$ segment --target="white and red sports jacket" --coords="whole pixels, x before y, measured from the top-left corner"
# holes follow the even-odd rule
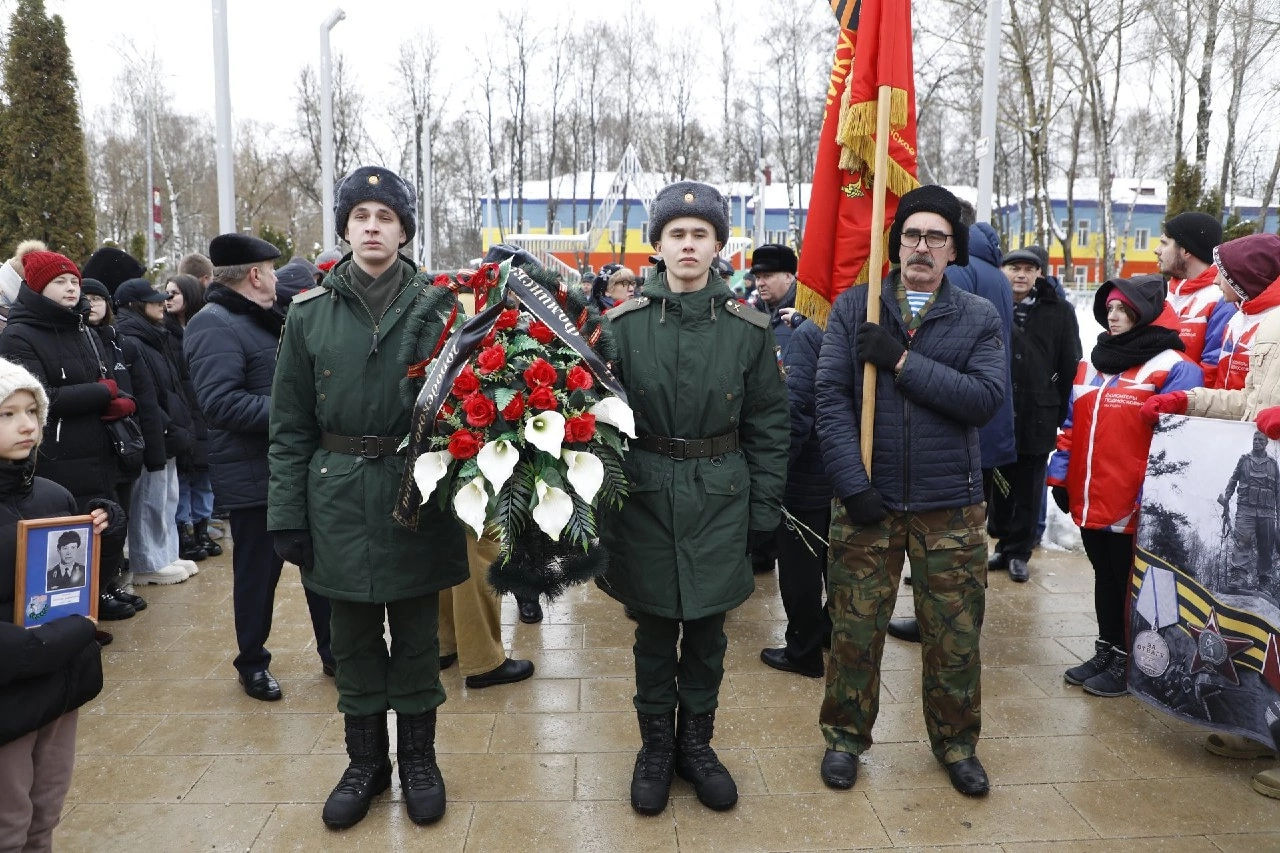
[[[1280,306],[1280,288],[1270,287],[1259,295],[1239,305],[1239,309],[1231,318],[1226,328],[1217,365],[1216,379],[1212,387],[1227,390],[1238,390],[1243,388],[1250,368],[1250,356],[1258,326],[1266,315]]]
[[[1217,265],[1211,265],[1199,275],[1190,279],[1170,279],[1166,302],[1178,316],[1177,332],[1185,347],[1186,355],[1202,367],[1208,387],[1214,387],[1224,334],[1229,321],[1236,312],[1236,306],[1222,298],[1222,294],[1216,283]]]
[[[1134,534],[1137,525],[1140,496],[1153,430],[1139,416],[1144,401],[1155,394],[1201,387],[1204,375],[1200,367],[1183,353],[1169,348],[1142,364],[1115,375],[1102,374],[1085,358],[1078,365],[1068,416],[1058,437],[1057,449],[1050,459],[1047,479],[1048,485],[1067,487],[1073,521],[1080,527]]]

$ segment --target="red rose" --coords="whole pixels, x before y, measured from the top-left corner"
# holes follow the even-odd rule
[[[565,382],[566,387],[569,391],[584,390],[590,389],[593,385],[593,377],[589,371],[579,365],[574,367],[568,372]]]
[[[496,338],[496,331],[492,329],[481,339],[481,346],[486,348],[494,345]]]
[[[558,401],[553,391],[550,387],[542,386],[536,388],[530,393],[528,401],[533,408],[544,410],[555,410],[558,406]]]
[[[505,351],[502,345],[495,344],[481,351],[477,359],[480,375],[487,375],[506,367]]]
[[[481,446],[480,440],[473,432],[466,430],[457,430],[450,437],[447,450],[456,459],[468,459],[476,455]]]
[[[546,325],[540,321],[536,321],[531,323],[528,330],[528,334],[540,343],[545,345],[551,343],[556,337],[554,332]]]
[[[514,328],[517,324],[518,316],[518,311],[515,309],[504,309],[498,316],[493,328],[498,331],[502,331]]]
[[[589,442],[594,435],[595,431],[595,416],[588,413],[583,413],[567,420],[565,426],[565,437],[568,442]]]
[[[437,419],[442,420],[454,414],[455,409],[451,404],[443,403],[437,415]]]
[[[478,427],[486,427],[493,423],[497,415],[497,410],[493,401],[482,394],[477,393],[468,397],[463,401],[462,406],[468,424]]]
[[[479,390],[480,384],[478,379],[473,372],[472,368],[469,364],[464,366],[462,370],[453,383],[452,392],[455,397],[463,399]]]
[[[524,412],[525,408],[525,400],[523,394],[517,393],[509,403],[502,409],[501,414],[504,419],[510,422],[514,422],[520,419]]]
[[[523,373],[523,377],[526,383],[530,388],[534,388],[553,385],[557,378],[557,373],[554,367],[542,358],[536,358]]]

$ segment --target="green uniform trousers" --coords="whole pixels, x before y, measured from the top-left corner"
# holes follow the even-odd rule
[[[693,620],[672,619],[636,611],[634,654],[637,691],[633,701],[638,712],[646,714],[664,714],[680,707],[693,714],[705,714],[717,709],[719,688],[724,674],[724,656],[727,646],[727,638],[724,632],[725,614],[719,613]]]
[[[829,748],[859,755],[872,745],[872,731],[878,712],[881,663],[888,622],[892,615],[905,556],[911,559],[914,605],[922,640],[922,698],[927,732],[935,756],[946,765],[974,755],[980,730],[980,635],[985,609],[986,561],[985,517],[981,505],[914,513],[891,511],[883,522],[865,527],[851,525],[842,507],[836,508],[831,529],[831,557],[828,571],[830,608],[834,627],[820,723]]]
[[[331,645],[336,664],[336,685],[339,695],[338,708],[343,714],[359,716],[378,714],[390,709],[405,715],[422,714],[441,705],[446,697],[440,681],[438,639],[438,594],[433,594],[383,603],[356,602],[332,599]],[[384,620],[390,627],[390,648],[386,643]]]

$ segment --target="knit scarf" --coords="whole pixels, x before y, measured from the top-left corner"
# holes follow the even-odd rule
[[[1167,349],[1186,350],[1176,330],[1148,324],[1118,335],[1103,332],[1091,353],[1090,360],[1093,366],[1102,373],[1110,375],[1118,374],[1128,369],[1142,364]]]

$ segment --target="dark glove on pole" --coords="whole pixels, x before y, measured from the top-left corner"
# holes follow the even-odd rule
[[[881,495],[873,487],[866,490],[840,499],[852,524],[866,526],[880,522],[887,517],[887,512],[884,507]]]
[[[889,331],[874,323],[864,322],[858,327],[857,340],[858,354],[862,360],[873,363],[881,369],[890,370],[895,368],[905,349],[904,345],[897,341]]]

